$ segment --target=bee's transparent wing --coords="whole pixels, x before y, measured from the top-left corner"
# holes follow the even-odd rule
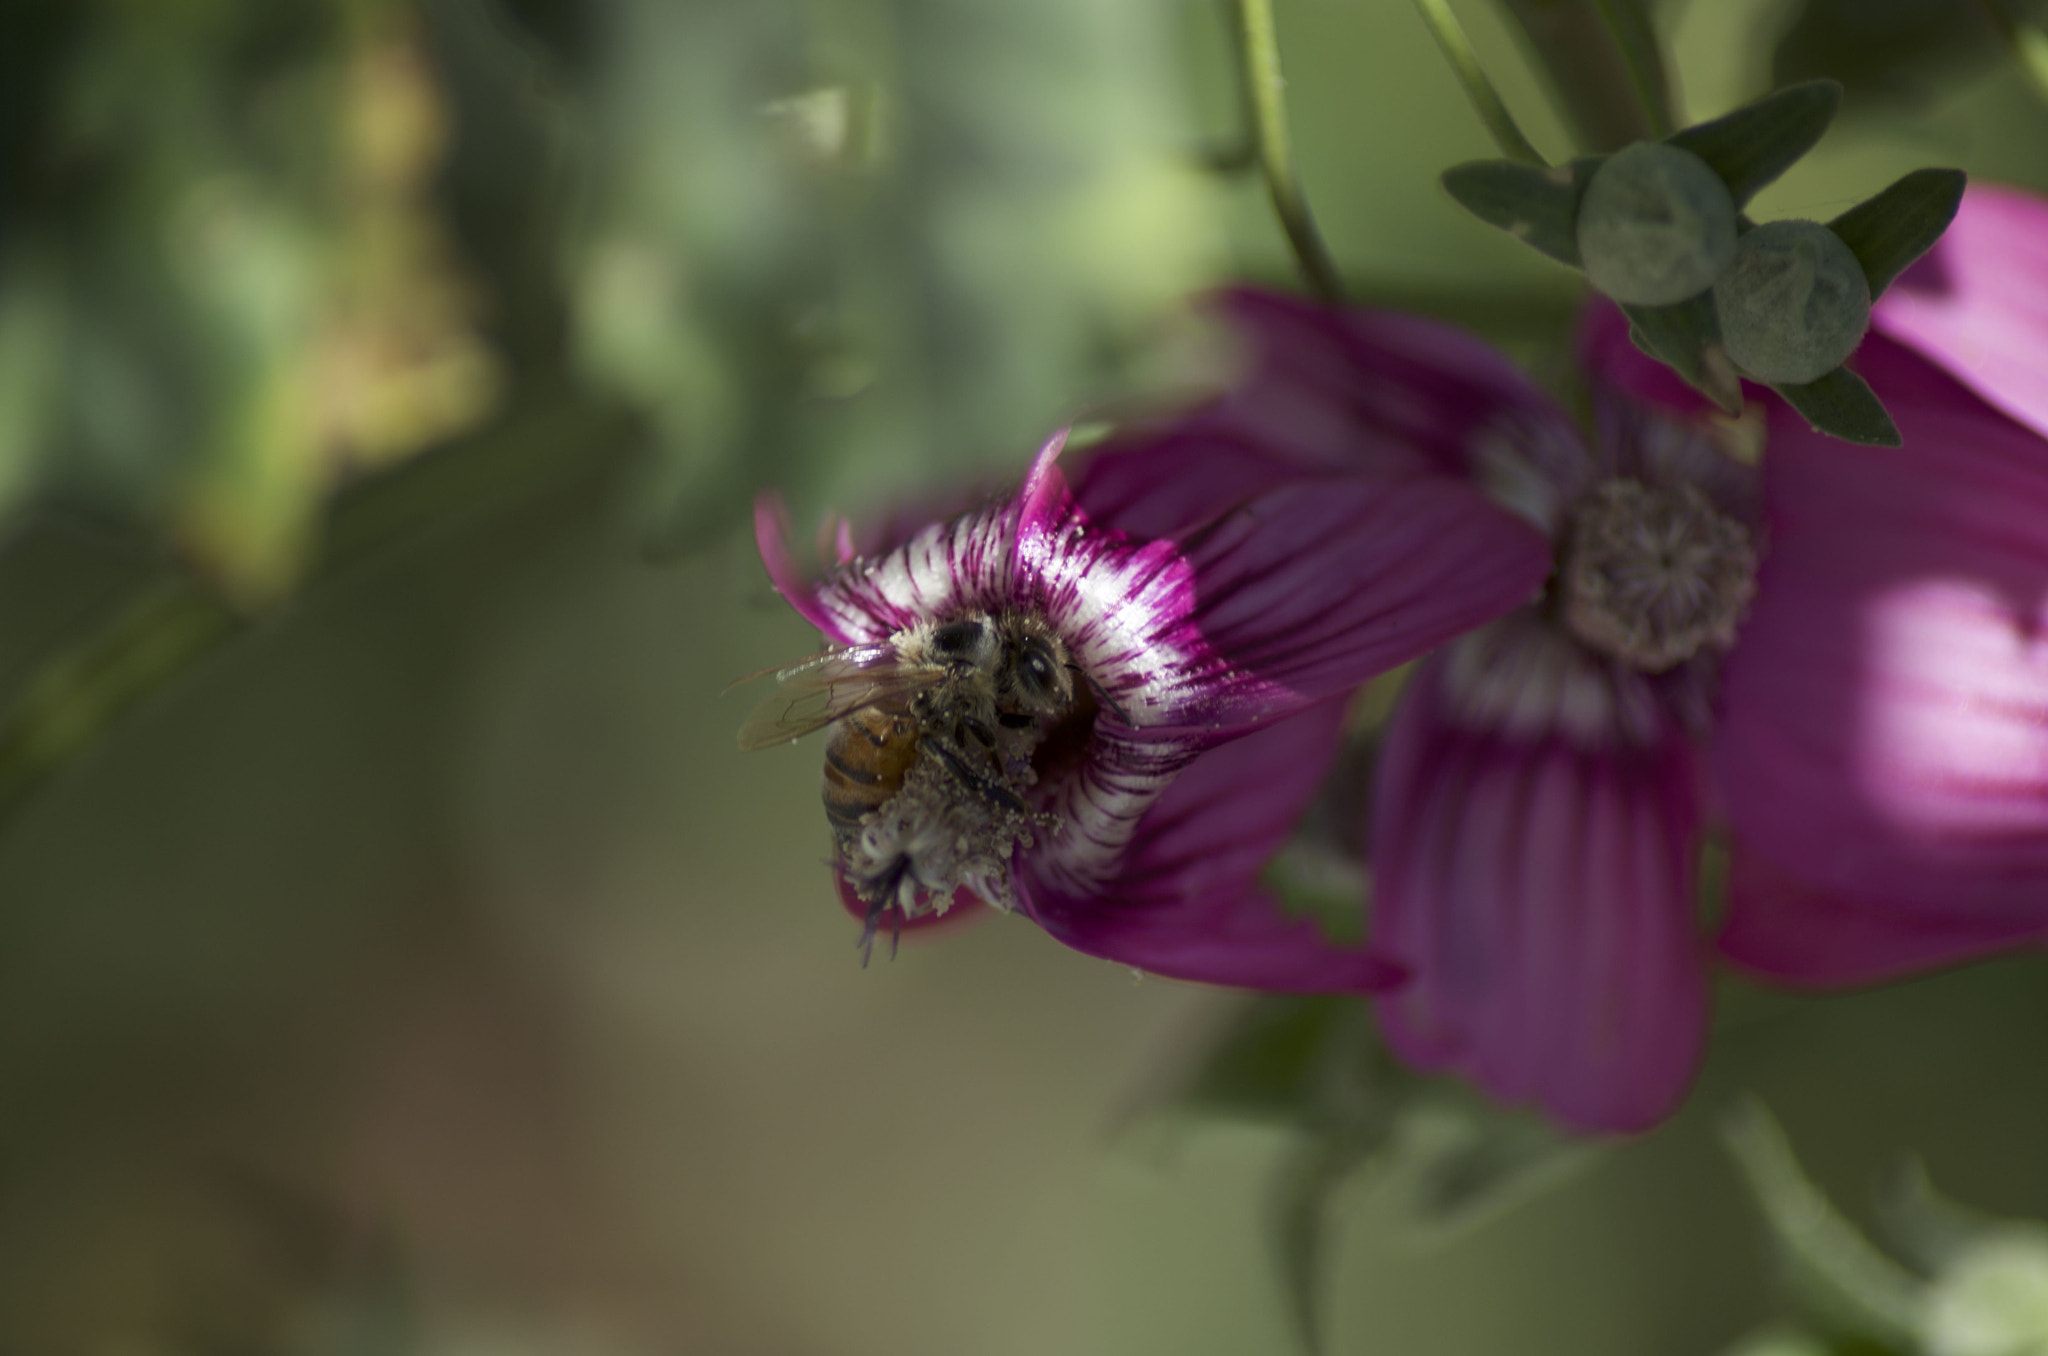
[[[777,688],[756,707],[739,731],[739,747],[750,751],[788,742],[821,728],[854,711],[894,699],[906,698],[933,687],[946,673],[941,666],[905,663],[893,645],[881,644],[840,649],[777,672]]]

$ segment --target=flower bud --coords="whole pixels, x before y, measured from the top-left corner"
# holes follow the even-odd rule
[[[1578,250],[1588,277],[1598,289],[1619,302],[1667,306],[1708,290],[1728,267],[1736,252],[1736,210],[1727,186],[1706,162],[1690,151],[1662,143],[1637,143],[1610,156],[1594,173],[1581,198],[1576,224]]]
[[[1723,342],[1730,359],[1747,374],[1764,381],[1800,384],[1815,381],[1852,355],[1869,325],[1872,305],[1868,285],[1858,258],[1832,230],[1813,221],[1781,221],[1764,224],[1741,237],[1734,262],[1714,289]]]

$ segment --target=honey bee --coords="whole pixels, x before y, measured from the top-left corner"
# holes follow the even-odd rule
[[[1075,672],[1066,647],[1043,621],[1025,614],[972,612],[946,620],[918,623],[880,643],[840,648],[777,672],[778,689],[757,707],[739,732],[741,749],[771,748],[828,726],[821,795],[845,879],[868,911],[861,941],[864,957],[883,916],[893,908],[897,924],[920,913],[945,909],[963,887],[1000,909],[1012,907],[1008,861],[1050,818],[1034,811],[1027,796],[1036,776],[1031,759],[1047,733],[1076,707]]]

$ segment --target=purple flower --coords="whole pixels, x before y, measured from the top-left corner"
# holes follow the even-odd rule
[[[1594,392],[1596,436],[1580,443],[1560,415],[1532,424],[1518,401],[1520,435],[1476,441],[1471,456],[1559,545],[1559,569],[1544,599],[1434,655],[1418,672],[1388,732],[1371,813],[1375,947],[1412,973],[1409,985],[1376,1001],[1389,1042],[1413,1064],[1458,1070],[1502,1099],[1533,1102],[1577,1129],[1630,1132],[1658,1122],[1683,1098],[1704,1041],[1709,953],[1696,917],[1698,846],[1711,816],[1725,819],[1732,844],[1730,912],[1717,946],[1734,963],[1799,985],[1865,982],[1987,951],[2048,932],[2048,460],[2048,208],[2013,194],[1974,188],[1943,245],[1885,296],[1856,365],[1890,407],[1905,441],[1899,450],[1851,446],[1818,434],[1766,392],[1744,422],[1709,419],[1696,395],[1634,350],[1612,308],[1591,311],[1582,352]],[[1764,453],[1757,481],[1740,453],[1761,434]]]
[[[1941,243],[1882,297],[1857,365],[1892,410],[1905,442],[1900,449],[1851,449],[1812,433],[1786,411],[1773,410],[1766,483],[1775,536],[1758,604],[1728,674],[1728,715],[1717,755],[1739,857],[1722,951],[1746,968],[1789,984],[1862,984],[2048,936],[2048,484],[2048,202],[2011,189],[1976,185]]]
[[[1352,991],[1383,986],[1399,972],[1378,957],[1326,944],[1314,922],[1287,915],[1255,881],[1330,767],[1345,695],[1359,684],[1528,599],[1550,566],[1543,537],[1489,501],[1430,450],[1463,440],[1462,415],[1417,409],[1398,376],[1370,369],[1347,351],[1351,326],[1389,325],[1443,351],[1443,369],[1500,377],[1488,355],[1452,332],[1404,321],[1345,321],[1278,297],[1240,292],[1221,306],[1248,351],[1244,380],[1205,408],[1161,427],[1130,433],[1088,455],[1070,484],[1054,437],[1015,494],[958,517],[878,532],[856,556],[857,533],[841,532],[838,565],[813,584],[794,566],[771,503],[756,514],[761,554],[778,591],[836,647],[888,646],[952,619],[993,618],[1050,635],[1078,676],[1070,709],[1016,734],[1023,745],[985,764],[1030,809],[1031,825],[993,840],[1010,852],[998,871],[932,869],[883,896],[855,879],[842,841],[841,892],[858,914],[916,925],[967,895],[1023,912],[1068,946],[1167,976],[1284,991]]]

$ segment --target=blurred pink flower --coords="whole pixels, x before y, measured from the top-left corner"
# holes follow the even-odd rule
[[[1789,407],[1759,391],[1767,429],[1759,502],[1744,466],[1715,445],[1743,427],[1705,418],[1699,397],[1635,350],[1611,307],[1590,312],[1582,353],[1595,393],[1593,446],[1514,405],[1518,435],[1479,440],[1472,454],[1503,496],[1553,533],[1561,563],[1545,599],[1431,657],[1417,673],[1387,734],[1371,817],[1375,947],[1412,972],[1411,984],[1376,1000],[1389,1042],[1413,1064],[1458,1070],[1506,1101],[1531,1101],[1577,1129],[1630,1132],[1657,1123],[1681,1102],[1704,1043],[1708,954],[1696,917],[1697,846],[1709,815],[1724,815],[1732,836],[1731,910],[1718,947],[1734,963],[1800,985],[1869,982],[2048,933],[2048,440],[2048,207],[2015,193],[1974,188],[1944,243],[1888,292],[1856,364],[1892,410],[1905,442],[1898,450],[1851,446],[1814,433]]]
[[[1740,855],[1721,950],[1746,968],[1789,984],[1861,984],[2048,936],[2048,478],[2048,201],[2009,188],[1975,185],[1942,242],[1881,297],[1857,366],[1891,408],[1905,443],[1900,449],[1856,449],[1815,434],[1785,408],[1773,408],[1765,483],[1774,541],[1758,602],[1727,675],[1728,714],[1716,758]]]
[[[1313,921],[1287,915],[1255,880],[1325,776],[1337,746],[1342,698],[1359,684],[1526,600],[1540,587],[1551,557],[1543,537],[1464,480],[1432,448],[1457,446],[1466,432],[1455,408],[1412,425],[1412,400],[1399,377],[1358,364],[1345,346],[1348,327],[1381,328],[1442,347],[1441,372],[1499,376],[1490,354],[1451,331],[1401,320],[1334,320],[1282,298],[1242,292],[1223,299],[1222,312],[1247,349],[1245,379],[1195,414],[1127,434],[1085,457],[1070,485],[1054,438],[1014,494],[961,516],[838,535],[838,565],[810,583],[791,560],[772,500],[756,515],[761,554],[778,591],[835,646],[884,645],[918,624],[973,614],[1037,617],[1062,641],[1093,700],[1041,739],[1020,793],[1056,824],[1019,848],[1003,880],[960,888],[1021,911],[1072,948],[1172,977],[1284,991],[1354,991],[1384,986],[1399,972],[1368,952],[1328,945]],[[841,898],[870,923],[916,925],[950,904],[919,881],[886,901],[861,900],[842,872]]]

